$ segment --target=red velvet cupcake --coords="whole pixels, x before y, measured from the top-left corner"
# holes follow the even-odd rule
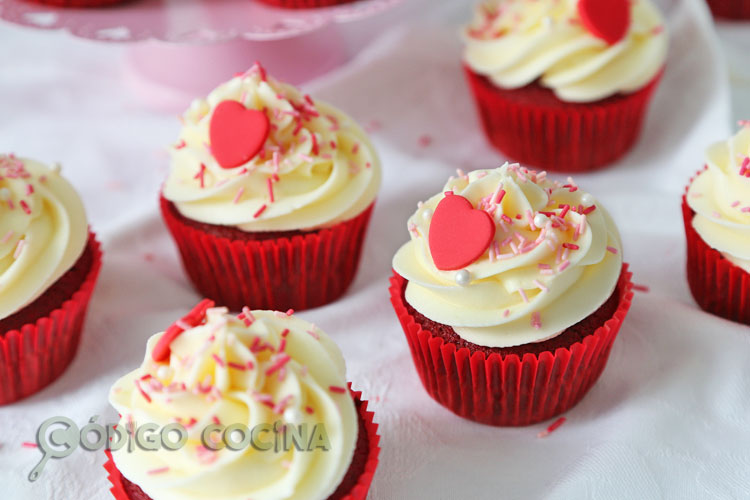
[[[465,30],[464,66],[486,135],[494,147],[507,156],[524,164],[555,171],[590,171],[611,164],[627,153],[637,141],[649,103],[661,77],[667,50],[667,39],[660,14],[649,0],[619,0],[604,2],[597,0],[580,0],[575,2],[508,0],[486,0],[479,5],[473,21]]]
[[[359,0],[257,0],[262,3],[282,8],[293,9],[301,9],[316,8],[338,6],[353,3]]]
[[[89,232],[83,206],[73,187],[59,175],[59,169],[51,169],[37,162],[12,156],[0,156],[0,253],[3,263],[1,272],[3,284],[0,289],[0,404],[8,404],[37,392],[52,382],[64,372],[76,354],[88,305],[101,265],[101,253],[94,234]]]
[[[205,300],[162,334],[155,335],[148,342],[146,358],[140,368],[120,379],[113,387],[109,399],[121,416],[120,428],[131,429],[135,417],[139,426],[146,422],[162,426],[179,424],[187,438],[180,445],[151,451],[120,449],[108,454],[107,470],[116,500],[146,500],[208,498],[223,500],[258,497],[300,500],[365,500],[376,468],[379,454],[377,427],[359,392],[351,393],[346,381],[344,361],[338,348],[326,334],[311,324],[284,313],[245,310],[238,316],[230,316],[226,308],[213,308],[213,301]],[[241,440],[230,430],[240,428]]]
[[[258,309],[301,310],[333,302],[345,292],[356,272],[371,212],[380,183],[380,166],[376,153],[362,129],[341,112],[267,76],[263,68],[257,66],[215,89],[206,100],[196,100],[184,116],[181,138],[171,151],[171,170],[163,188],[161,206],[164,219],[175,240],[188,275],[200,293],[237,310],[246,304]]]
[[[728,20],[746,20],[750,19],[750,0],[707,0],[708,5],[715,17]]]
[[[687,276],[692,294],[699,306],[706,311],[733,321],[750,325],[750,127],[746,125],[740,132],[729,140],[714,144],[707,150],[707,167],[693,178],[683,197],[682,207],[687,243]]]
[[[608,212],[590,195],[571,182],[565,185],[547,180],[545,174],[508,164],[499,169],[475,171],[450,180],[440,194],[423,203],[408,223],[411,239],[394,257],[390,292],[392,304],[403,327],[417,371],[426,390],[435,400],[461,417],[491,425],[527,425],[551,418],[571,408],[585,395],[604,369],[610,350],[632,301],[631,273],[623,262],[619,234]]]

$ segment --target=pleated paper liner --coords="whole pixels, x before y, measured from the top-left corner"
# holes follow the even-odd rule
[[[367,411],[368,401],[361,399],[361,392],[351,390],[350,386],[350,391],[359,414],[359,438],[352,463],[340,486],[328,500],[365,500],[372,482],[379,460],[379,445],[380,437],[377,433],[378,425],[373,422],[374,413]],[[114,463],[110,452],[106,450],[107,462],[103,465],[108,473],[108,478],[113,487],[109,489],[116,500],[152,500],[140,488],[124,478]]]
[[[720,252],[708,245],[693,228],[692,221],[695,214],[688,204],[686,196],[688,189],[682,199],[682,211],[686,234],[687,252],[687,277],[691,292],[698,305],[706,312],[734,321],[750,325],[750,275],[746,272],[723,257]]]
[[[355,2],[359,0],[256,0],[262,3],[278,7],[292,9],[304,9],[311,8],[328,7],[347,4]]]
[[[234,240],[213,235],[188,224],[172,204],[161,197],[162,215],[178,247],[186,272],[197,290],[204,296],[237,311],[246,305],[252,309],[285,310],[291,308],[298,311],[327,304],[341,297],[355,277],[373,205],[357,216],[332,227],[298,235],[264,240]]]
[[[94,233],[90,233],[86,249],[72,269],[29,306],[3,321],[9,328],[0,333],[0,405],[9,404],[38,392],[55,380],[66,370],[76,354],[90,298],[101,267],[101,250]],[[62,282],[69,283],[74,280],[80,283],[74,291],[63,294],[58,285]],[[38,317],[34,311],[38,309]]]
[[[391,302],[405,332],[415,367],[428,394],[439,403],[460,416],[481,423],[497,426],[524,426],[547,420],[573,407],[588,391],[598,378],[605,367],[612,345],[629,310],[633,296],[631,278],[628,267],[625,263],[616,290],[618,305],[613,315],[600,327],[569,347],[534,354],[526,353],[521,357],[515,353],[503,356],[497,353],[487,354],[454,344],[422,328],[408,312],[404,297],[407,281],[395,272],[390,281]]]
[[[731,20],[750,20],[750,0],[707,0],[708,5],[715,17]]]
[[[619,95],[591,103],[569,103],[559,100],[552,91],[536,83],[517,89],[503,89],[496,86],[487,77],[477,74],[465,65],[465,72],[476,101],[479,113],[486,135],[493,146],[508,157],[525,165],[550,171],[581,172],[596,170],[614,162],[626,154],[634,145],[638,139],[650,100],[661,78],[661,72],[643,89],[628,95]]]

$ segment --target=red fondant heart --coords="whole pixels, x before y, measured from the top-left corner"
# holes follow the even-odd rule
[[[471,203],[464,197],[454,194],[445,196],[440,202],[436,208],[431,221],[429,233],[429,245],[433,260],[437,268],[441,270],[455,270],[464,268],[479,258],[489,246],[495,236],[495,225],[490,215],[482,210],[474,209]]]
[[[212,154],[222,168],[233,168],[243,164],[252,159],[260,150],[268,137],[270,126],[267,116],[261,111],[246,108],[239,101],[227,100],[219,103],[214,110],[210,123],[209,132]]]
[[[579,0],[578,5],[578,11],[584,26],[590,33],[612,45],[623,39],[627,32],[631,21],[630,17],[631,13],[630,0]]]

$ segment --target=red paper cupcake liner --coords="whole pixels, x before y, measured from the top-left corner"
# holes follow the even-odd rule
[[[352,478],[347,474],[339,488],[328,500],[365,500],[372,482],[379,460],[379,445],[380,437],[377,433],[378,425],[373,422],[374,413],[367,411],[368,402],[362,399],[360,391],[352,391],[350,386],[350,392],[355,402],[360,418],[360,433],[363,429],[366,438],[367,454],[363,465],[359,464],[362,471],[358,477]],[[104,468],[108,473],[108,478],[113,487],[109,489],[116,500],[150,500],[150,498],[141,492],[142,496],[129,495],[126,489],[123,476],[114,463],[110,451],[105,451],[107,458]],[[352,466],[355,466],[356,456],[359,451],[359,441]],[[343,486],[349,486],[348,491],[340,491]]]
[[[79,8],[90,8],[105,7],[125,2],[130,0],[25,0],[26,2],[60,7]]]
[[[355,277],[367,229],[374,204],[359,215],[332,227],[304,234],[267,240],[234,240],[209,234],[186,224],[170,208],[170,203],[161,197],[162,214],[180,252],[185,270],[197,290],[204,296],[237,311],[248,305],[251,309],[284,310],[291,308],[297,311],[320,306],[334,301],[344,293]]]
[[[516,354],[502,356],[496,353],[490,355],[451,343],[423,329],[408,312],[404,296],[407,280],[396,273],[390,279],[391,302],[404,330],[415,367],[428,394],[439,403],[461,417],[485,424],[497,426],[525,426],[549,419],[571,408],[585,395],[601,374],[606,364],[612,345],[629,310],[633,296],[631,279],[632,275],[625,263],[616,289],[620,301],[613,316],[591,334],[568,347],[535,354],[527,353],[520,357]]]
[[[0,333],[0,405],[8,404],[26,397],[39,391],[59,377],[67,368],[76,354],[90,298],[101,267],[101,249],[93,233],[89,233],[87,248],[83,254],[90,253],[91,263],[79,288],[49,313],[18,328]]]
[[[746,272],[723,257],[720,252],[710,246],[704,241],[693,227],[692,222],[695,212],[688,206],[686,194],[682,197],[682,208],[687,244],[687,277],[691,292],[698,305],[705,311],[730,320],[745,324],[750,326],[750,275]]]
[[[708,5],[715,17],[719,18],[741,20],[745,20],[750,19],[750,0],[707,0]]]
[[[304,9],[311,8],[328,7],[347,4],[355,2],[359,0],[257,0],[262,3],[278,7],[292,9]]]
[[[525,165],[550,171],[581,172],[595,170],[613,162],[627,153],[638,139],[650,100],[661,78],[661,72],[643,89],[628,95],[619,95],[592,103],[569,103],[559,100],[552,91],[536,83],[517,89],[503,89],[496,86],[487,77],[477,74],[465,65],[465,71],[475,98],[485,133],[493,146],[508,157]]]

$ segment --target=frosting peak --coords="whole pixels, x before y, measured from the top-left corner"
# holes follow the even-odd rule
[[[750,273],[750,126],[745,125],[737,134],[728,140],[716,143],[708,148],[706,157],[707,169],[699,174],[693,181],[688,190],[687,200],[690,207],[696,214],[693,220],[693,226],[701,237],[707,244],[721,252],[734,264]]]
[[[475,344],[492,347],[505,347],[542,341],[555,336],[597,310],[613,293],[622,268],[622,251],[618,232],[608,213],[591,195],[580,190],[571,179],[564,185],[547,179],[544,172],[538,173],[519,166],[507,164],[498,169],[474,171],[449,180],[442,192],[422,204],[408,222],[411,240],[398,251],[393,261],[395,271],[407,279],[406,300],[422,314],[434,321],[452,326],[458,335]],[[487,212],[495,225],[495,233],[490,242],[471,263],[460,270],[440,270],[435,264],[430,242],[436,208],[448,196],[461,196],[479,210]],[[462,247],[466,240],[454,239],[451,244]]]
[[[650,0],[633,0],[630,4],[630,20],[624,36],[615,43],[610,44],[602,38],[605,34],[585,24],[592,21],[580,13],[580,3],[585,0],[485,0],[477,7],[473,20],[464,32],[465,46],[464,61],[476,73],[487,76],[493,83],[502,88],[519,88],[539,80],[542,85],[553,90],[560,100],[571,102],[593,102],[620,93],[632,93],[643,87],[658,74],[665,62],[668,43],[661,16]]]
[[[374,149],[363,130],[346,115],[329,105],[302,94],[292,86],[274,80],[258,65],[219,86],[204,99],[195,100],[182,118],[183,126],[178,143],[171,150],[171,169],[163,190],[164,197],[175,203],[179,211],[188,218],[205,223],[233,226],[246,231],[275,231],[315,229],[330,226],[357,216],[373,202],[380,184],[380,164]]]
[[[9,155],[0,155],[0,319],[8,317],[31,303],[42,294],[74,265],[83,252],[88,236],[88,226],[83,204],[72,186],[60,176],[57,169],[51,169],[38,162]]]
[[[344,360],[339,350],[326,334],[303,320],[282,313],[246,310],[238,316],[230,315],[225,308],[210,308],[191,321],[195,327],[181,321],[176,323],[182,331],[169,342],[168,354],[161,362],[162,356],[152,354],[155,349],[161,352],[160,339],[168,333],[154,335],[148,342],[146,355],[142,366],[117,381],[110,392],[110,402],[122,416],[121,425],[153,423],[161,427],[176,421],[188,429],[188,442],[177,451],[162,449],[147,452],[137,448],[131,452],[124,448],[112,453],[115,463],[122,474],[155,500],[324,500],[334,492],[350,466],[357,440],[358,418],[346,381]],[[241,424],[252,430],[259,425],[273,425],[278,422],[288,425],[324,425],[331,447],[326,450],[269,449],[260,450],[250,446],[237,451],[226,448],[219,451],[206,450],[201,435],[207,425],[218,422],[225,426]]]

